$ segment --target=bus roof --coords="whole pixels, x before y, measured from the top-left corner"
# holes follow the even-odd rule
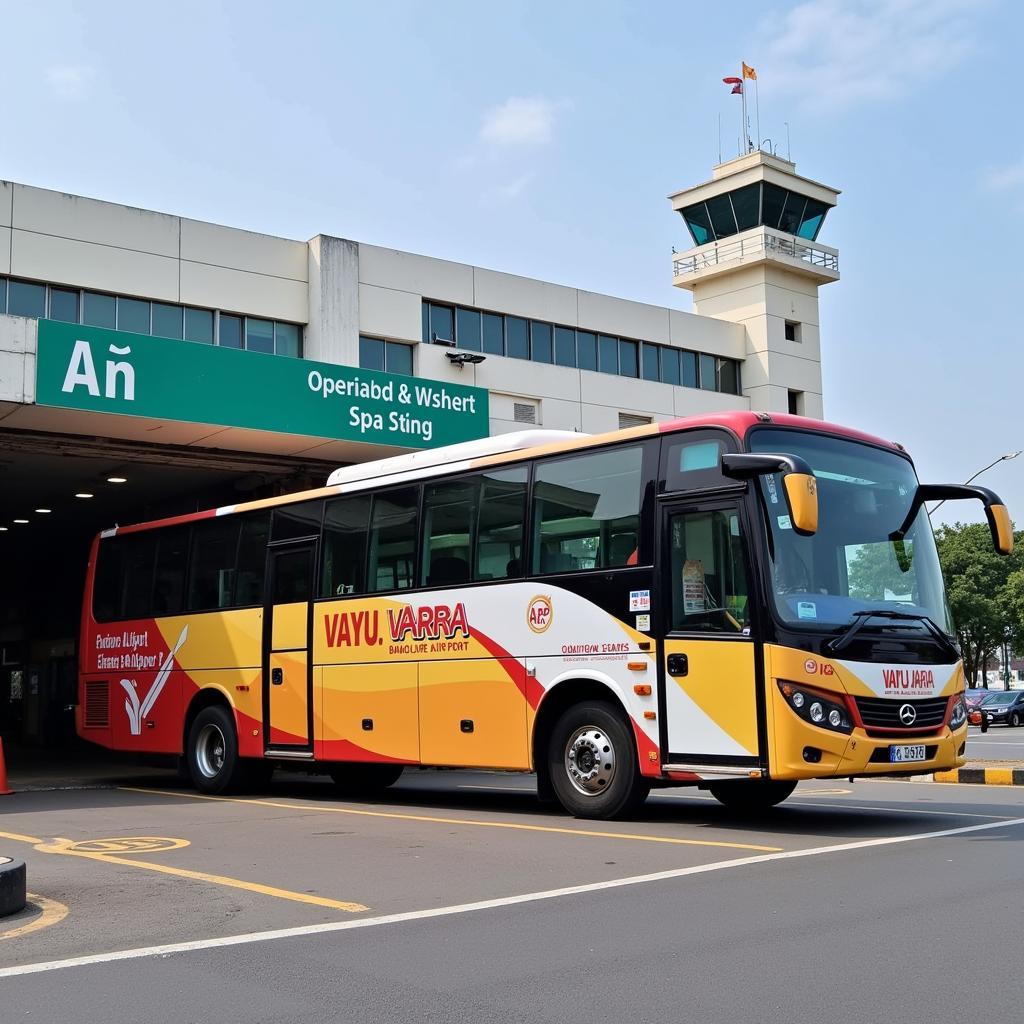
[[[360,464],[335,470],[324,487],[106,530],[101,533],[101,537],[193,522],[209,518],[267,508],[366,489],[370,481],[379,486],[499,465],[524,459],[587,448],[631,438],[641,438],[705,427],[723,427],[742,440],[753,426],[771,425],[830,434],[902,452],[899,444],[859,431],[823,421],[788,414],[745,411],[733,411],[686,417],[595,435],[565,431],[523,431]]]

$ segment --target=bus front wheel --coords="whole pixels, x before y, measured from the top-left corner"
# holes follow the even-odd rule
[[[222,706],[211,706],[199,711],[190,727],[186,757],[189,775],[195,788],[202,792],[217,794],[241,787],[245,774],[245,766],[238,754],[237,734],[232,714]]]
[[[767,780],[730,780],[712,784],[708,787],[713,797],[729,809],[745,813],[763,812],[786,800],[795,790],[797,783],[793,781]]]
[[[622,715],[611,704],[595,701],[569,707],[558,720],[552,732],[548,750],[548,768],[552,786],[559,801],[568,812],[579,818],[608,819],[625,815],[643,802],[649,791],[649,783],[641,776],[634,742]]]

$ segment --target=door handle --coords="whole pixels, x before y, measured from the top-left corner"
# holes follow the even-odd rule
[[[670,654],[667,659],[667,671],[670,676],[686,676],[688,673],[688,656],[685,654]]]
[[[271,677],[271,681],[272,685],[283,685],[283,669],[279,667],[272,668]]]

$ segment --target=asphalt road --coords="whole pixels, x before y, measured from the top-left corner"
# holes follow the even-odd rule
[[[896,782],[806,783],[775,815],[744,821],[692,790],[655,794],[634,821],[610,823],[580,822],[537,806],[525,777],[484,773],[414,772],[381,801],[338,802],[325,783],[303,780],[277,782],[257,798],[206,801],[187,791],[130,789],[28,793],[6,798],[0,822],[0,848],[28,861],[30,889],[50,906],[0,924],[0,1022],[246,1022],[642,1022],[953,1022],[969,1014],[999,1021],[1018,1019],[1024,990],[1019,964],[1024,856],[1024,793],[1021,789]]]
[[[966,753],[969,759],[1000,759],[1024,761],[1024,728],[1012,728],[1002,725],[993,725],[983,734],[978,727],[970,727]]]

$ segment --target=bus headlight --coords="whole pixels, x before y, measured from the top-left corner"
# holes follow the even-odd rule
[[[961,695],[955,701],[950,719],[949,726],[950,730],[955,730],[961,727],[966,723],[967,717],[967,710],[963,696]]]
[[[845,706],[835,699],[835,695],[829,695],[785,681],[779,681],[778,685],[789,706],[803,720],[820,728],[846,734],[852,733],[853,729],[850,717]]]

